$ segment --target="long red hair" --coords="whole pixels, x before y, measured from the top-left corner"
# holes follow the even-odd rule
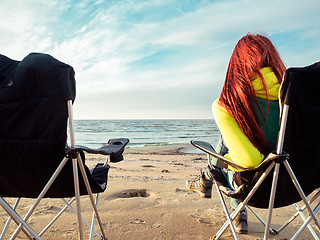
[[[254,90],[250,78],[257,74],[261,79],[267,94],[267,85],[260,70],[265,67],[270,67],[278,79],[280,84],[286,68],[280,57],[278,52],[272,43],[267,37],[260,35],[247,34],[239,40],[234,50],[230,59],[226,75],[225,83],[220,96],[220,104],[225,107],[228,112],[235,118],[241,129],[255,147],[261,152],[265,154],[269,152],[270,148],[267,143],[263,132],[259,126],[258,119],[254,107],[255,106],[261,111],[260,107],[258,105]]]

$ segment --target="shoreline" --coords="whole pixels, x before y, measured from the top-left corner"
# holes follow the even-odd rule
[[[134,154],[145,153],[164,154],[172,153],[181,154],[206,154],[190,144],[171,144],[169,145],[157,145],[151,146],[131,147],[126,147],[125,152],[124,154],[128,153],[131,154],[136,153]]]

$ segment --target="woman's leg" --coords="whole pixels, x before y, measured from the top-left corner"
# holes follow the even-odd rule
[[[234,175],[236,172],[232,170],[227,170],[227,179],[229,187],[233,190],[236,190],[238,187],[235,182],[234,179]],[[241,202],[237,200],[238,199],[231,198],[230,203],[231,207],[234,209],[236,209],[240,203]]]
[[[221,163],[221,162],[218,158],[212,157],[211,162],[210,160],[210,165],[206,170],[205,174],[205,178],[208,180],[213,181],[213,177],[210,171],[210,167],[211,168],[217,167],[222,169],[227,167],[225,164]],[[223,156],[228,152],[228,148],[225,145],[222,136],[220,136],[218,143],[215,149],[215,151],[219,154]]]
[[[209,169],[215,167],[222,167],[219,160],[215,158],[211,158],[211,164],[209,164],[213,166],[208,166],[208,167],[205,172],[201,172],[201,174],[194,179],[190,180],[187,180],[185,184],[187,190],[198,193],[201,197],[207,198],[211,198],[212,188],[213,182],[213,178],[211,174]],[[216,151],[221,154],[224,155],[228,150],[224,145],[222,137],[220,137],[219,141],[216,148]]]
[[[234,221],[234,225],[237,232],[243,234],[248,233],[247,216],[247,212],[245,207],[243,207],[239,214],[235,217]],[[236,190],[238,187],[234,180],[234,175],[236,172],[232,170],[227,170],[227,178],[229,187],[233,190]],[[230,206],[234,209],[236,209],[239,205],[240,203],[241,202],[236,199],[232,198],[230,200]]]

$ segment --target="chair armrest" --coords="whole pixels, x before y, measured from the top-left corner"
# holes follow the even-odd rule
[[[272,153],[268,154],[260,164],[256,167],[247,168],[236,164],[232,161],[217,153],[213,147],[208,142],[191,140],[190,143],[194,146],[208,154],[215,157],[219,159],[223,162],[227,164],[236,169],[246,171],[255,171],[259,169],[268,163],[272,161],[276,161],[277,162],[286,160],[289,156],[288,154],[284,152],[279,154]]]
[[[251,168],[246,168],[236,164],[232,161],[231,160],[226,158],[215,151],[215,150],[210,143],[202,141],[197,141],[191,140],[190,143],[194,146],[208,154],[217,158],[228,165],[229,165],[234,168],[240,170],[248,170]]]
[[[121,138],[117,139],[110,139],[107,144],[97,149],[93,149],[85,146],[77,145],[76,144],[76,149],[82,150],[88,153],[99,154],[106,155],[110,155],[114,153],[116,153],[124,148],[129,142],[129,140],[124,138]]]
[[[84,146],[77,145],[73,150],[78,151],[84,151],[88,153],[95,154],[110,155],[110,162],[118,162],[122,160],[123,160],[123,158],[122,154],[126,145],[129,143],[129,139],[123,138],[119,138],[117,139],[110,139],[107,144],[97,149],[94,149]]]

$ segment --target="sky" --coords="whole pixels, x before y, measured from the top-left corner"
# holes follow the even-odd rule
[[[16,60],[21,60],[32,51],[46,53],[72,66],[76,72],[77,95],[73,110],[75,119],[212,119],[211,105],[221,92],[229,59],[234,47],[239,39],[248,33],[260,33],[269,37],[278,50],[282,59],[287,67],[306,66],[320,60],[320,0],[314,0],[146,0],[29,0],[20,0],[10,1],[0,0],[0,53]]]

